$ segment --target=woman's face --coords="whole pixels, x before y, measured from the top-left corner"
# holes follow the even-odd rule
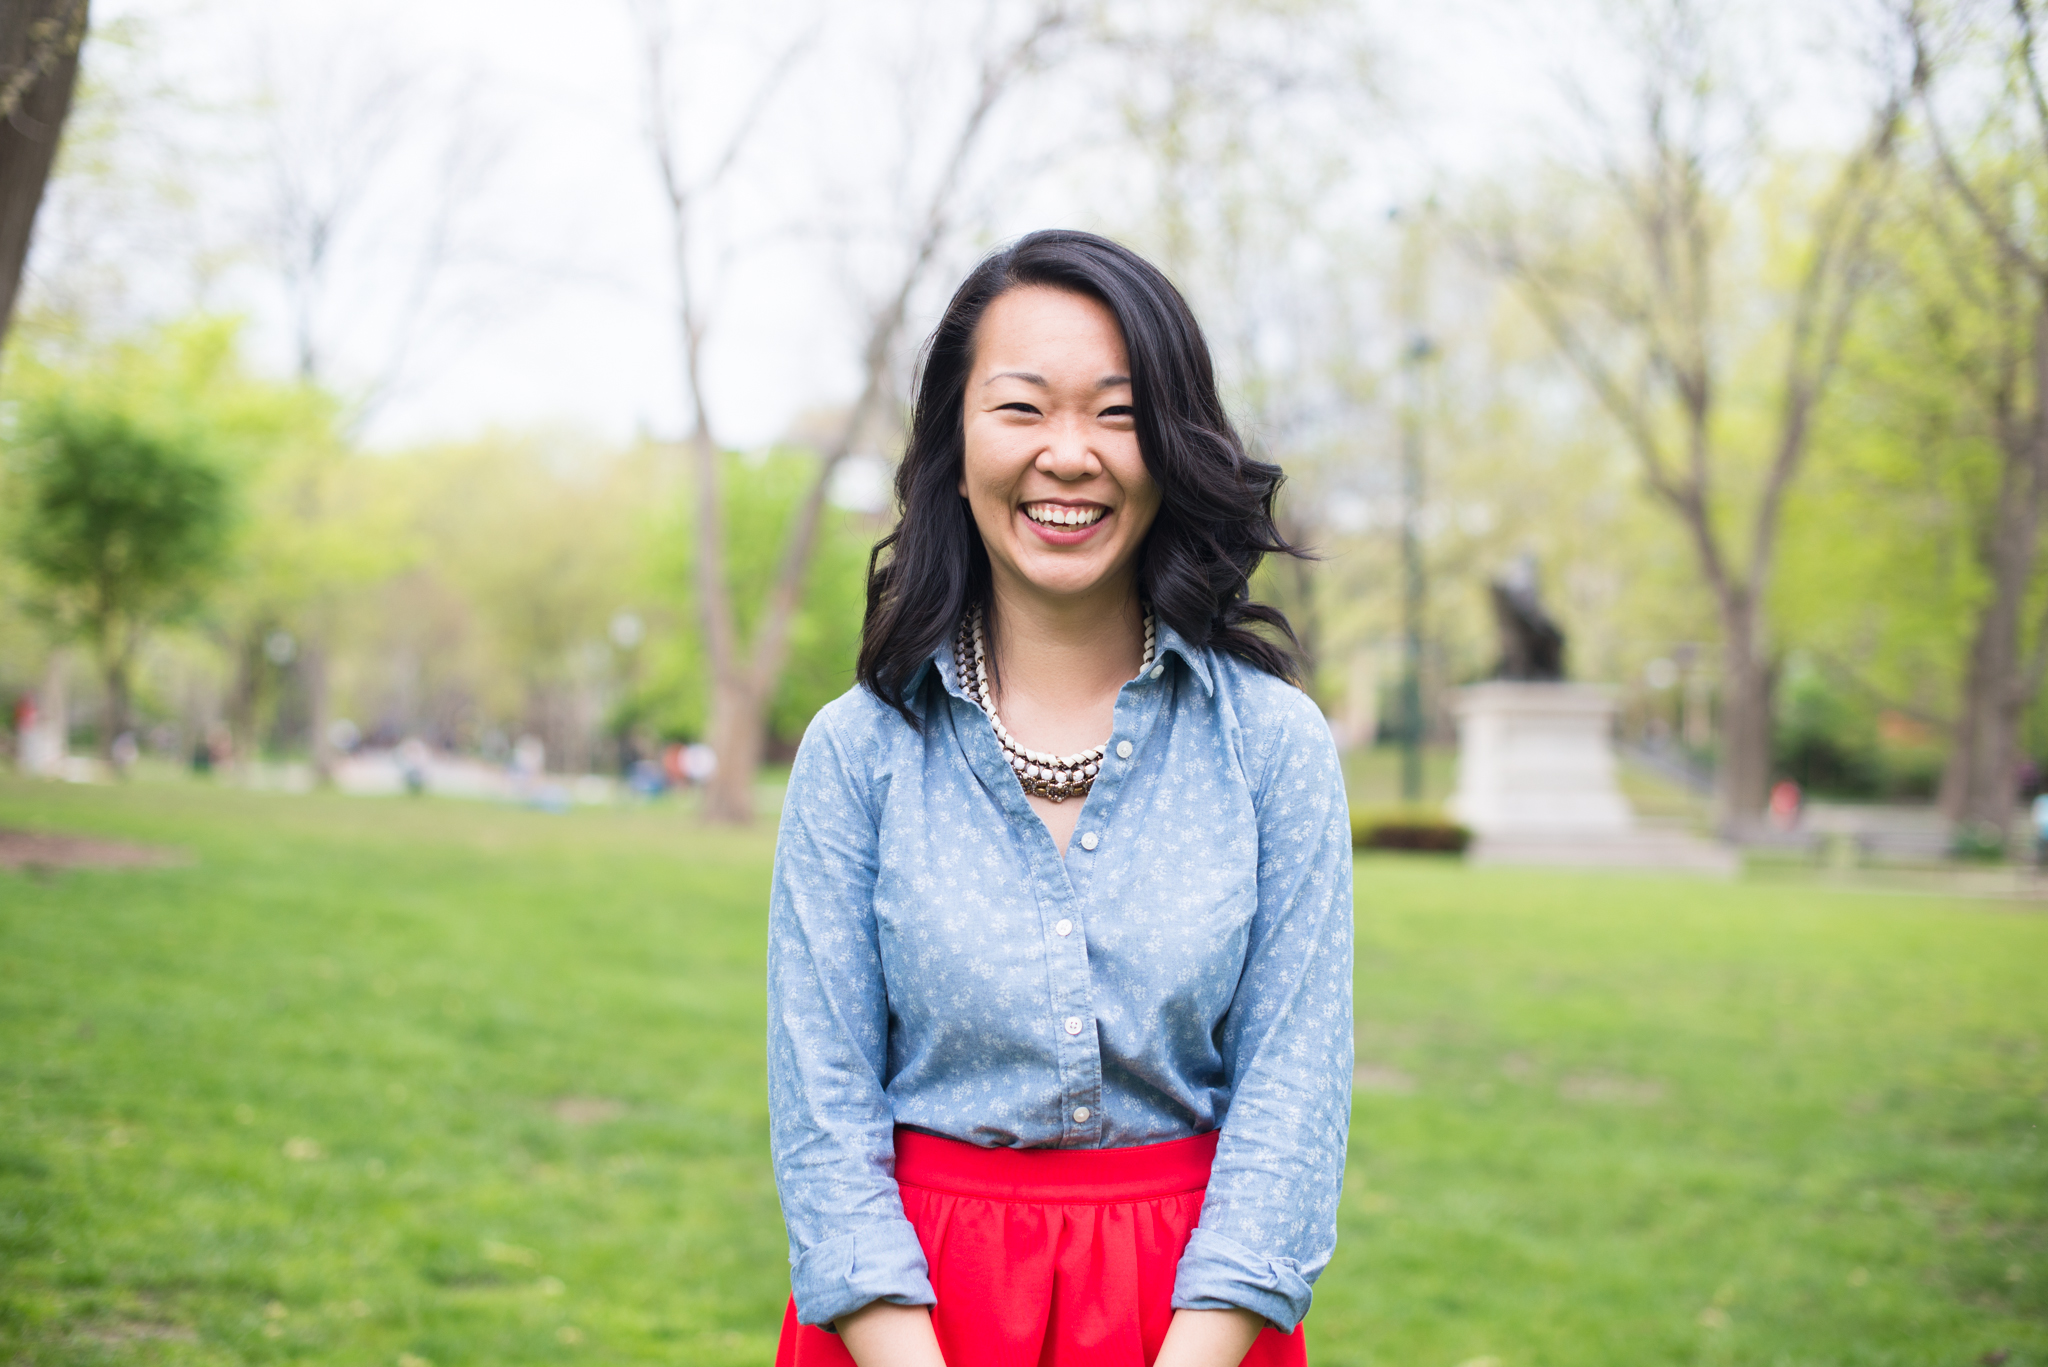
[[[1127,354],[1120,328],[1109,309],[1093,297],[1031,285],[1011,290],[990,303],[979,323],[963,406],[964,458],[959,492],[968,499],[1000,589],[1066,603],[1097,596],[1121,598],[1133,591],[1138,551],[1160,507],[1160,493],[1142,459],[1135,430]]]

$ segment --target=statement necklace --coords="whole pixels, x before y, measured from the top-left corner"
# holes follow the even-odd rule
[[[956,670],[963,688],[989,718],[1004,755],[1026,793],[1041,796],[1055,803],[1088,794],[1104,760],[1106,743],[1071,756],[1061,757],[1023,748],[1008,731],[995,710],[988,682],[982,610],[978,605],[962,618],[954,649]],[[1144,647],[1140,675],[1152,665],[1155,651],[1155,618],[1148,606],[1144,615]]]

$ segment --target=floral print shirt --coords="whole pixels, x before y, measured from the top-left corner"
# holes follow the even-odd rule
[[[1200,1221],[1177,1270],[1175,1308],[1248,1308],[1287,1331],[1307,1312],[1312,1284],[1331,1256],[1348,1129],[1352,1068],[1352,868],[1347,807],[1336,749],[1323,717],[1302,691],[1227,654],[1192,647],[1160,622],[1156,663],[1120,690],[1105,759],[1064,858],[1010,770],[988,719],[964,693],[948,648],[937,651],[906,694],[920,728],[859,687],[817,714],[795,760],[779,831],[770,907],[768,1052],[773,1164],[789,1235],[794,1297],[801,1322],[824,1325],[873,1301],[933,1304],[925,1260],[893,1179],[893,1127],[903,1124],[978,1145],[1065,1148],[1138,1146],[1222,1130]]]

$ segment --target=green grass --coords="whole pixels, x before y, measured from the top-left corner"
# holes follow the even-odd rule
[[[767,1162],[762,1070],[762,921],[771,832],[705,834],[672,809],[541,814],[452,802],[264,796],[178,782],[80,790],[0,780],[0,821],[177,845],[196,856],[187,868],[0,875],[0,1363],[768,1363],[786,1283],[782,1233]],[[2009,1367],[2048,1363],[2048,918],[1989,906],[1754,885],[1468,870],[1447,861],[1385,858],[1359,864],[1359,1092],[1341,1245],[1310,1319],[1313,1362],[1411,1367],[1601,1364],[1970,1364],[2003,1347]]]

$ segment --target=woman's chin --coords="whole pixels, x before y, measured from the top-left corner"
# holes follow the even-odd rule
[[[1090,600],[1112,593],[1126,593],[1130,591],[1129,575],[1118,573],[1115,565],[1085,566],[1066,564],[1035,566],[1027,563],[1022,566],[1022,582],[1015,586],[1023,592],[1045,601],[1066,603]]]

